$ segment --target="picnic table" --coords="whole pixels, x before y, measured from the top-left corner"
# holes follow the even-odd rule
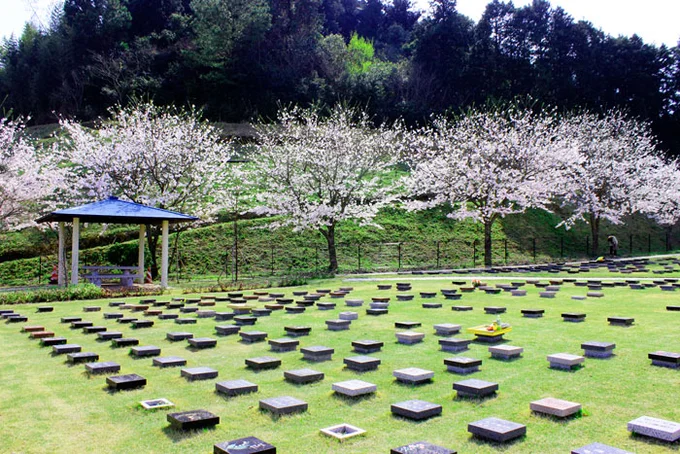
[[[132,287],[135,279],[143,278],[143,275],[137,274],[138,268],[137,266],[84,266],[80,268],[86,273],[81,276],[89,282],[101,287],[103,279],[115,279],[119,280],[121,286],[126,287]]]

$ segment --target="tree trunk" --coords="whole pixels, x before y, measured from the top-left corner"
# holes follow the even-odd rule
[[[494,219],[484,220],[484,264],[487,268],[492,266],[492,240],[491,236]]]
[[[331,225],[325,228],[320,229],[320,231],[325,238],[327,242],[329,258],[329,263],[328,272],[335,274],[338,269],[337,254],[335,242],[335,224],[331,224]]]
[[[590,216],[591,233],[592,237],[592,255],[596,257],[599,253],[599,241],[600,221],[600,217],[592,214]]]

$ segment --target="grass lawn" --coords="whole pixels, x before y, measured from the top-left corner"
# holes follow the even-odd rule
[[[513,297],[507,292],[492,296],[476,291],[457,301],[418,298],[418,292],[454,288],[450,280],[471,280],[466,276],[423,278],[401,275],[398,280],[413,284],[414,301],[396,302],[396,289],[378,292],[376,282],[317,281],[305,287],[277,289],[292,298],[292,291],[354,286],[349,297],[366,300],[362,308],[347,308],[341,299],[321,298],[339,304],[330,312],[311,307],[298,316],[278,310],[242,331],[262,330],[272,339],[285,337],[284,325],[310,325],[311,335],[299,338],[301,347],[319,345],[335,348],[332,361],[308,363],[300,352],[272,353],[267,342],[243,344],[238,336],[216,336],[214,326],[233,323],[200,318],[196,325],[177,325],[171,320],[157,320],[152,328],[137,329],[102,318],[104,312],[119,312],[106,301],[54,303],[53,313],[36,313],[36,306],[8,307],[29,317],[28,323],[0,324],[0,451],[11,453],[67,452],[128,453],[209,453],[215,443],[253,435],[276,446],[279,453],[384,453],[397,446],[423,440],[465,453],[505,452],[526,453],[563,453],[597,441],[636,453],[677,451],[680,444],[663,444],[628,433],[625,423],[644,415],[680,422],[680,407],[676,403],[680,371],[651,366],[646,354],[658,350],[680,352],[680,312],[668,312],[665,305],[680,304],[680,292],[663,292],[657,288],[636,290],[620,287],[603,289],[605,297],[575,301],[571,295],[585,295],[587,289],[565,283],[554,299],[538,298],[539,289],[529,284],[527,297]],[[484,314],[484,305],[508,307],[501,319],[514,327],[505,344],[524,347],[523,358],[510,362],[491,359],[485,344],[473,343],[468,351],[457,354],[441,351],[432,324],[453,323],[464,326],[459,337],[471,338],[464,328],[492,322],[496,316]],[[115,361],[121,365],[121,374],[137,373],[149,381],[143,389],[111,393],[106,390],[106,375],[88,376],[83,365],[68,365],[65,355],[51,356],[51,350],[21,331],[22,325],[40,325],[82,346],[82,351],[99,353],[100,361]],[[153,368],[151,358],[134,359],[127,348],[118,348],[59,322],[64,316],[77,316],[162,349],[162,356],[179,356],[188,360],[187,367],[207,366],[220,371],[217,379],[189,382],[180,376],[180,368]],[[206,409],[222,419],[216,428],[185,433],[169,429],[165,410],[144,411],[138,401],[163,397],[175,403],[174,411]],[[470,437],[466,424],[488,417],[498,417],[527,425],[527,436],[501,446]],[[549,369],[546,355],[563,352],[581,355],[580,343],[593,340],[617,343],[612,359],[586,359],[584,368],[570,372]],[[381,352],[371,354],[382,361],[377,371],[359,373],[344,368],[343,358],[358,355],[350,349],[352,340],[375,339],[386,343]],[[548,396],[583,404],[583,415],[560,421],[531,413],[529,403]],[[391,415],[390,404],[417,398],[444,406],[442,415],[419,423]],[[457,398],[451,384],[470,377],[499,383],[497,396],[482,400]],[[259,399],[288,395],[309,402],[306,413],[277,417],[258,409]],[[353,401],[333,394],[332,383],[358,378],[378,385],[376,394]],[[242,378],[260,385],[257,393],[229,398],[215,392],[215,382]],[[425,341],[411,346],[396,343],[394,322],[421,321]],[[433,382],[417,386],[399,384],[391,374],[395,369],[417,367],[434,371]],[[480,372],[465,376],[449,373],[442,361],[455,355],[483,359]],[[167,331],[190,331],[197,337],[217,338],[217,348],[191,351],[186,341],[166,341]],[[345,422],[366,430],[366,434],[341,443],[320,434],[319,429]],[[311,367],[326,374],[324,380],[303,386],[284,382],[284,371]],[[282,359],[282,367],[257,373],[245,368],[244,359],[267,355]],[[348,331],[328,331],[324,322],[349,309],[360,313]],[[365,311],[372,296],[392,296],[388,315],[368,316]],[[633,327],[608,326],[607,316],[635,317]],[[561,312],[586,312],[585,323],[563,323]],[[543,319],[522,318],[522,308],[545,308]],[[421,302],[443,302],[442,309],[423,309]],[[473,305],[470,312],[452,312],[451,305]],[[100,304],[102,312],[84,313],[82,307]],[[219,302],[216,310],[227,311],[226,303]],[[567,277],[596,278],[596,273]]]

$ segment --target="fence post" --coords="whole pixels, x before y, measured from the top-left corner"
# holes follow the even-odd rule
[[[505,261],[505,265],[509,264],[508,263],[508,256],[509,258],[508,251],[508,245],[507,238],[505,238],[504,241],[504,247]]]
[[[401,269],[402,255],[402,249],[401,242],[399,242],[398,245],[398,271],[402,270]]]
[[[440,266],[440,241],[437,241],[436,246],[437,244],[437,267],[439,270]]]
[[[632,257],[633,253],[633,236],[631,233],[629,236],[629,253]]]
[[[473,242],[473,268],[476,267],[477,246],[477,240],[476,238]]]
[[[586,256],[590,256],[590,249],[589,236],[586,236],[586,240],[585,253]]]
[[[534,236],[532,239],[532,240],[533,262],[536,263],[536,239]]]

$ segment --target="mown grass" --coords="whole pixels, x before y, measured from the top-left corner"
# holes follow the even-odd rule
[[[102,313],[116,309],[106,307],[106,301],[54,303],[55,313],[36,314],[33,306],[11,306],[29,316],[29,324],[40,324],[100,355],[100,360],[119,362],[122,373],[137,373],[149,379],[145,389],[115,393],[106,392],[104,376],[87,377],[82,365],[71,366],[20,331],[21,324],[0,324],[3,348],[0,352],[0,405],[2,452],[95,452],[104,453],[159,452],[211,452],[213,443],[253,435],[274,444],[280,453],[377,453],[414,441],[425,440],[464,452],[559,453],[597,441],[638,453],[677,451],[678,445],[659,444],[627,433],[626,422],[644,415],[679,421],[680,411],[673,398],[680,379],[678,371],[650,366],[647,353],[657,350],[680,351],[680,313],[665,311],[665,305],[680,303],[680,294],[651,289],[635,291],[624,288],[605,288],[605,298],[574,301],[570,295],[585,294],[586,290],[566,283],[555,299],[538,299],[538,289],[528,286],[529,296],[466,294],[460,302],[444,301],[443,309],[423,309],[419,298],[412,302],[394,302],[395,291],[377,291],[375,281],[349,283],[336,279],[314,282],[304,290],[353,285],[352,297],[367,300],[349,331],[327,332],[324,321],[347,309],[339,299],[335,311],[321,311],[311,308],[299,316],[278,312],[259,320],[253,329],[267,331],[270,338],[285,337],[284,325],[311,325],[311,336],[299,338],[302,346],[325,345],[336,349],[332,362],[310,363],[301,360],[301,352],[271,353],[267,343],[241,344],[235,336],[215,337],[214,325],[225,323],[201,318],[196,325],[178,325],[169,320],[157,320],[153,328],[136,330],[103,318]],[[486,345],[473,343],[470,350],[459,355],[483,359],[482,371],[467,377],[447,372],[442,360],[455,354],[440,351],[431,325],[445,322],[462,324],[464,328],[490,322],[495,317],[482,312],[485,305],[507,306],[508,312],[500,317],[514,326],[507,343],[525,348],[522,358],[511,363],[490,359]],[[180,368],[156,369],[149,358],[133,360],[126,349],[115,349],[59,322],[62,316],[76,315],[140,339],[140,344],[161,346],[163,356],[176,355],[188,359],[188,367],[207,366],[219,370],[218,380],[188,382],[180,376]],[[220,416],[222,422],[215,429],[185,433],[167,429],[166,411],[147,412],[139,409],[139,400],[166,397],[176,404],[175,412],[203,408]],[[492,416],[527,424],[527,437],[503,446],[478,441],[467,434],[467,423]],[[550,370],[545,355],[561,352],[581,354],[580,343],[590,340],[616,342],[616,356],[608,360],[586,359],[584,368],[574,372]],[[360,374],[343,368],[342,358],[352,356],[351,341],[365,338],[385,341],[379,370]],[[531,401],[550,396],[582,403],[587,416],[561,421],[535,415],[528,410]],[[415,398],[443,404],[443,415],[420,423],[391,416],[390,404]],[[498,382],[501,389],[495,398],[467,401],[456,397],[451,384],[468,377]],[[309,402],[307,413],[277,418],[258,409],[259,399],[287,395]],[[350,400],[333,395],[331,383],[356,378],[378,384],[378,392],[369,398]],[[242,378],[259,384],[259,393],[228,399],[214,392],[214,382]],[[395,383],[391,371],[406,367],[419,367],[435,371],[433,383],[413,387]],[[218,348],[191,352],[185,342],[170,343],[164,336],[169,331],[191,331],[197,336],[218,338]],[[411,346],[396,344],[394,321],[422,321],[425,342]],[[320,435],[318,429],[344,422],[366,429],[368,434],[341,444]],[[324,381],[298,387],[283,381],[283,371],[307,367],[326,373]],[[452,287],[449,277],[399,277],[412,283],[414,293]],[[264,355],[280,357],[284,363],[279,369],[255,373],[245,368],[244,359]],[[364,313],[371,296],[393,296],[388,316],[371,317]],[[582,311],[588,315],[585,324],[564,323],[559,315],[565,311]],[[635,316],[635,326],[628,328],[608,326],[607,316]],[[520,308],[543,307],[547,314],[541,319],[522,318]],[[83,313],[82,307],[89,304],[103,305],[103,312]],[[472,312],[452,312],[452,304],[472,305]],[[218,309],[226,310],[226,303],[218,303]],[[280,290],[292,296],[291,287]]]

